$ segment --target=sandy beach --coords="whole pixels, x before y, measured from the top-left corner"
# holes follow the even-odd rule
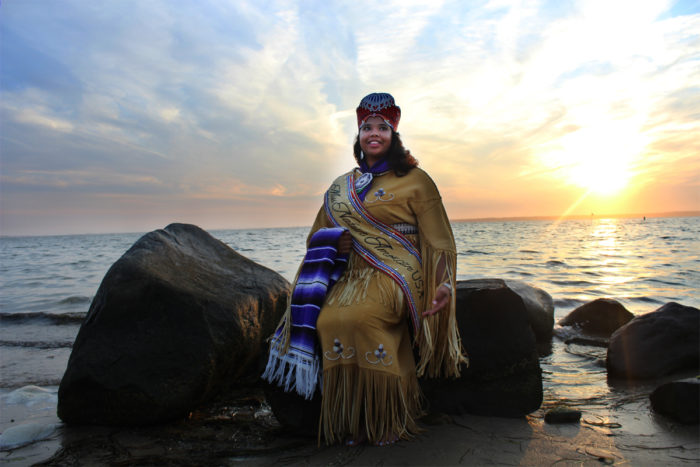
[[[700,460],[700,426],[677,424],[650,411],[648,396],[651,383],[625,389],[628,395],[611,405],[609,401],[593,399],[567,401],[569,406],[582,412],[581,422],[569,424],[550,424],[543,421],[546,411],[563,401],[546,401],[538,411],[520,419],[430,413],[421,421],[425,431],[411,441],[402,441],[388,447],[362,446],[318,446],[315,438],[287,432],[278,424],[268,407],[260,390],[243,391],[227,400],[221,400],[204,411],[192,413],[188,420],[151,427],[72,427],[61,425],[50,438],[23,448],[1,453],[0,461],[8,465],[324,465],[332,466],[397,465],[638,465],[646,466],[697,465]]]

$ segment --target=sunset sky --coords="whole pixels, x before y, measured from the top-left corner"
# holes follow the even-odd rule
[[[365,94],[376,91],[392,93],[403,112],[399,130],[406,145],[438,184],[450,218],[580,215],[700,210],[700,1],[551,0],[547,1],[349,1],[127,0],[100,2],[84,0],[2,0],[0,7],[0,235],[149,231],[179,221],[210,229],[310,225],[331,180],[354,165],[350,147],[357,132],[354,109]]]

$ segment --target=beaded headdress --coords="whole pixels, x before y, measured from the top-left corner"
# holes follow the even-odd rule
[[[400,107],[396,106],[394,99],[389,93],[373,93],[364,97],[356,110],[358,124],[358,128],[362,126],[365,121],[370,117],[376,116],[380,117],[396,132],[401,114]]]

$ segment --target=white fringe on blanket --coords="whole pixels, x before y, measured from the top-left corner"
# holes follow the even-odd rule
[[[313,396],[321,374],[321,362],[317,355],[311,358],[307,355],[302,355],[290,347],[286,354],[280,355],[277,348],[274,344],[271,347],[267,365],[262,378],[271,383],[283,386],[286,392],[294,390],[309,401]]]

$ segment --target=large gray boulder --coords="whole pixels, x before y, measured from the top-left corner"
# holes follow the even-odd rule
[[[651,313],[636,317],[613,333],[610,339],[606,361],[608,376],[630,379],[650,379],[686,370],[690,371],[700,369],[700,310],[694,307],[684,306],[674,302],[670,302]]]
[[[509,417],[520,417],[537,410],[542,402],[542,379],[536,339],[523,299],[502,281],[488,279],[457,282],[457,321],[463,345],[470,359],[470,364],[458,379],[424,379],[420,383],[433,411]]]
[[[278,274],[247,259],[196,226],[173,223],[166,228],[145,234],[109,269],[100,286],[77,336],[58,394],[58,415],[64,422],[77,424],[142,425],[177,419],[186,416],[190,411],[242,377],[259,373],[261,356],[266,349],[264,341],[273,331],[286,306],[289,283]]]
[[[634,315],[630,312],[620,303],[613,299],[603,298],[599,298],[583,305],[575,309],[557,323],[561,326],[570,326],[575,327],[585,334],[608,337],[619,328],[627,323],[634,318]]]

